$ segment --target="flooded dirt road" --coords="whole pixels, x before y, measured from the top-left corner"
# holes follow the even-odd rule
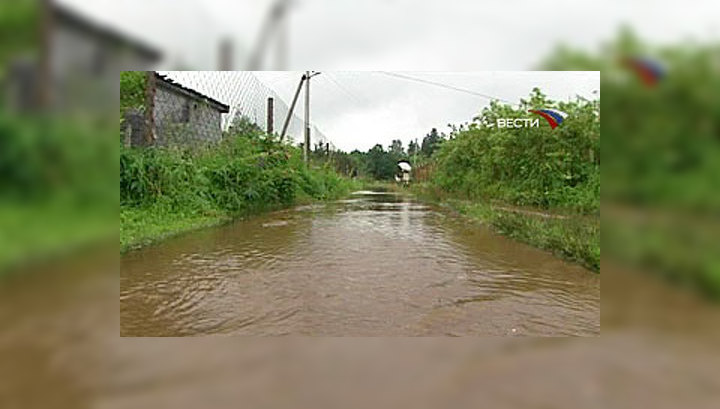
[[[345,200],[278,211],[217,228],[194,232],[122,256],[120,270],[120,331],[122,336],[181,336],[215,334],[264,335],[348,335],[365,336],[396,335],[597,335],[600,329],[600,276],[544,252],[495,234],[452,213],[423,204],[406,195],[378,192],[357,192]]]
[[[715,408],[720,397],[720,356],[716,350],[720,337],[720,308],[660,279],[655,275],[603,265],[602,337],[581,338],[517,338],[513,337],[447,338],[260,338],[246,337],[136,338],[120,337],[118,269],[115,246],[106,255],[93,251],[6,278],[0,282],[0,408],[49,408],[158,409],[262,407],[294,408],[375,407],[484,407],[518,409],[545,407],[562,408]],[[447,220],[444,225],[458,242],[487,234],[459,223],[450,230]],[[295,210],[316,212],[314,221],[333,214],[334,204],[325,210],[320,208]],[[504,254],[503,247],[517,248],[514,243],[499,241],[492,253]],[[187,246],[188,236],[166,243]],[[280,219],[277,213],[257,225],[258,232],[264,223]],[[192,245],[214,247],[212,240]],[[444,216],[428,214],[430,220]]]

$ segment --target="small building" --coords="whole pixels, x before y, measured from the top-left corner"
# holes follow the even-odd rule
[[[162,58],[161,52],[139,40],[118,31],[57,2],[40,2],[41,7],[47,7],[41,12],[42,36],[40,55],[15,56],[10,63],[5,92],[9,107],[21,111],[30,111],[43,107],[65,111],[77,108],[84,110],[96,109],[104,112],[115,106],[118,96],[118,74],[124,70],[145,70],[154,68]]]
[[[140,40],[86,17],[75,11],[64,6],[52,2],[50,29],[50,66],[54,76],[76,75],[104,77],[111,77],[115,82],[119,72],[125,70],[143,70],[152,69],[161,59],[161,52]]]
[[[219,141],[222,137],[222,114],[229,113],[229,106],[190,88],[184,86],[165,76],[155,73],[156,84],[153,108],[154,134],[157,143],[161,145],[174,144],[192,144]]]
[[[172,145],[179,146],[190,146],[216,142],[222,140],[222,114],[229,113],[229,106],[218,101],[191,88],[185,86],[166,76],[155,72],[150,72],[152,83],[153,104],[149,107],[145,107],[145,112],[132,108],[123,113],[124,120],[122,126],[121,131],[125,133],[125,145],[141,146],[150,144],[164,146]],[[148,123],[152,128],[152,132],[148,135],[146,131]]]

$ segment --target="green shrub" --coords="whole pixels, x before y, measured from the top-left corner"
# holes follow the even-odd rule
[[[580,100],[564,103],[549,100],[536,88],[528,100],[523,100],[518,108],[493,102],[470,123],[455,130],[441,146],[439,152],[433,157],[438,164],[432,181],[447,192],[473,199],[496,199],[522,206],[557,207],[573,208],[583,211],[596,211],[599,207],[599,142],[600,136],[599,101]],[[540,127],[508,128],[482,126],[483,119],[493,123],[496,118],[527,118],[527,110],[539,107],[557,108],[570,114],[561,126],[553,130],[543,123]]]
[[[121,148],[120,163],[120,192],[121,204],[126,207],[146,207],[161,204],[169,208],[196,212],[221,211],[232,213],[240,213],[256,209],[291,204],[300,196],[318,199],[328,199],[347,193],[351,184],[328,167],[306,167],[302,161],[300,149],[280,143],[270,136],[254,133],[229,135],[219,144],[196,150],[177,148]]]

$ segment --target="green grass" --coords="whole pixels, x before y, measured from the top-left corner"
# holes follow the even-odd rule
[[[232,219],[231,215],[224,213],[195,213],[171,212],[164,208],[158,206],[145,208],[121,208],[120,213],[120,237],[121,253],[129,250],[142,247],[181,233],[197,229],[221,224]]]
[[[495,230],[504,235],[542,249],[548,250],[565,259],[582,265],[596,272],[600,271],[600,221],[598,216],[569,215],[553,217],[545,217],[540,215],[528,213],[521,213],[495,208],[490,205],[475,203],[456,206],[459,211],[474,219],[483,221],[492,226]]]
[[[496,202],[492,204],[488,203],[458,199],[434,186],[425,184],[416,184],[411,187],[411,191],[424,199],[446,206],[471,219],[490,226],[499,233],[541,249],[547,250],[562,258],[582,265],[595,272],[600,272],[600,219],[598,214],[586,215],[568,212],[558,213],[549,213],[545,209],[515,208]]]
[[[641,270],[651,271],[679,287],[689,288],[717,301],[720,301],[720,255],[717,251],[717,238],[720,231],[720,221],[715,217],[698,214],[687,215],[672,209],[656,209],[606,202],[603,221],[603,241],[606,248],[606,255],[614,260]]]
[[[121,252],[141,247],[183,232],[219,224],[261,212],[313,201],[336,199],[359,187],[359,183],[340,176],[326,163],[312,163],[306,167],[299,149],[279,142],[275,137],[250,129],[237,134],[229,135],[220,144],[194,148],[120,148],[120,236]]]
[[[111,239],[117,235],[117,223],[114,215],[116,210],[95,205],[79,206],[78,204],[61,200],[46,200],[33,202],[7,201],[0,203],[0,276],[8,273],[23,265],[71,252],[82,247],[92,245],[98,242]]]
[[[117,141],[103,128],[111,123],[102,120],[45,114],[31,116],[15,115],[0,108],[0,214],[0,275],[5,275],[10,271],[19,272],[25,264],[33,264],[64,255],[115,238],[117,234],[118,188],[118,158]]]

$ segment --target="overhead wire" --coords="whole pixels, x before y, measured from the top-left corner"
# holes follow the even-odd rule
[[[444,88],[480,97],[487,99],[500,101],[512,105],[517,105],[517,103],[498,97],[472,90],[448,84],[407,75],[394,72],[384,71],[374,71],[377,73],[392,77],[398,78],[425,84]]]
[[[357,102],[361,104],[366,104],[369,102],[365,98],[361,98],[357,96],[354,92],[352,92],[346,87],[339,82],[335,77],[333,73],[327,72],[324,78],[328,79],[331,82],[337,87],[344,93]]]

